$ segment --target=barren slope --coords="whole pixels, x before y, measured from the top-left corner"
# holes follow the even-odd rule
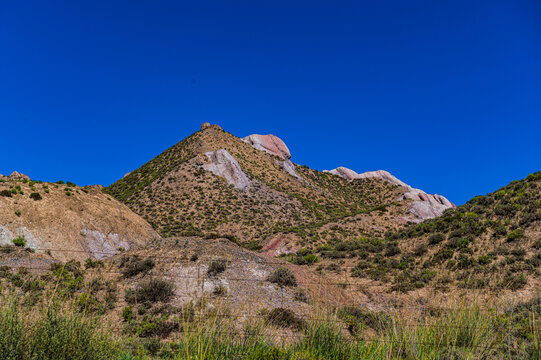
[[[75,185],[40,183],[24,180],[25,181],[4,180],[0,185],[0,245],[13,244],[14,238],[24,238],[25,246],[40,252],[48,252],[53,257],[60,260],[93,258],[101,258],[118,253],[120,249],[129,249],[160,236],[142,218],[134,213],[127,207],[97,188],[89,187],[82,188]]]

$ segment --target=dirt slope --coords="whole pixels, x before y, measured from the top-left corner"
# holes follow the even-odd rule
[[[0,245],[12,245],[14,238],[24,238],[25,246],[40,252],[48,252],[53,257],[59,260],[77,259],[81,260],[89,257],[100,258],[118,253],[120,249],[129,249],[142,244],[159,236],[146,221],[109,195],[103,193],[99,188],[87,187],[83,188],[73,185],[42,183],[25,180],[20,181],[4,180],[0,185]]]

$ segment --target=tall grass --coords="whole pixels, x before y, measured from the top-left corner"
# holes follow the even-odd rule
[[[372,330],[352,334],[348,332],[338,312],[314,311],[311,319],[305,322],[299,331],[271,326],[260,320],[253,320],[241,325],[232,317],[223,316],[218,311],[179,319],[179,331],[166,340],[131,338],[126,335],[116,336],[108,325],[97,315],[80,313],[74,306],[54,304],[38,306],[32,308],[21,306],[14,296],[0,298],[0,359],[16,360],[21,359],[59,360],[78,359],[84,360],[119,359],[175,359],[208,360],[228,359],[243,360],[267,359],[310,360],[335,359],[339,360],[386,359],[426,360],[431,359],[523,359],[540,360],[539,313],[535,311],[522,311],[517,318],[518,310],[510,316],[484,310],[475,304],[415,319],[397,313],[384,316],[379,324],[372,323]],[[360,319],[359,327],[367,327]]]
[[[55,305],[42,308],[32,311],[20,306],[16,298],[10,296],[3,299],[0,305],[0,358],[12,360],[24,359],[49,360],[66,360],[71,359],[84,360],[89,359],[102,360],[119,358],[122,353],[122,348],[119,341],[106,330],[109,330],[94,317],[83,316],[73,310],[65,309]]]

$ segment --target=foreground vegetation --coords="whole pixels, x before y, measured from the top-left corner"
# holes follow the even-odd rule
[[[541,350],[540,333],[541,298],[510,307],[501,312],[483,309],[475,305],[450,311],[434,308],[421,319],[412,320],[399,314],[371,314],[355,308],[342,308],[332,313],[314,314],[312,319],[295,322],[296,331],[292,331],[290,319],[285,315],[272,322],[260,319],[239,325],[235,317],[229,317],[217,312],[192,314],[178,319],[179,332],[165,340],[158,337],[138,338],[117,331],[101,316],[83,311],[74,303],[67,305],[50,299],[34,306],[24,305],[14,293],[0,298],[0,358],[5,359],[237,359],[472,359],[540,359]]]

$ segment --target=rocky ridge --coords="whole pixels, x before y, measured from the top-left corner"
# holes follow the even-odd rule
[[[404,188],[405,192],[398,200],[413,200],[409,212],[415,216],[413,222],[419,222],[441,216],[445,210],[457,207],[443,196],[435,194],[427,194],[422,190],[411,187],[388,172],[383,170],[371,171],[359,174],[352,170],[344,167],[339,167],[329,171],[325,171],[335,175],[350,180],[358,179],[375,178],[381,179],[390,183]]]

